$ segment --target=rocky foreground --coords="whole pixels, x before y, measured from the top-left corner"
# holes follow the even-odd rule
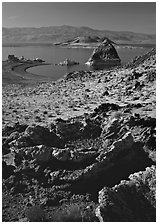
[[[41,84],[36,87],[29,87],[23,88],[19,85],[6,85],[3,89],[3,152],[3,221],[106,221],[142,221],[156,221],[155,195],[156,183],[155,171],[156,157],[156,59],[154,49],[147,54],[134,60],[125,67],[109,71],[91,72],[76,72],[67,74],[64,79],[54,82]]]

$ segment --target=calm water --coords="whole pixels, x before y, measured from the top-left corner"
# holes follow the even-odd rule
[[[83,70],[91,70],[93,69],[84,64],[89,58],[92,53],[93,49],[75,48],[62,48],[55,46],[27,46],[25,47],[3,47],[2,50],[2,59],[6,61],[8,54],[13,54],[19,57],[23,56],[27,58],[32,59],[38,57],[44,59],[47,63],[51,63],[51,65],[44,66],[40,66],[28,69],[29,72],[40,75],[44,75],[47,79],[56,80],[64,75],[69,72]],[[117,51],[121,59],[122,65],[123,65],[130,61],[136,56],[142,55],[143,54],[147,52],[151,48],[136,48],[132,49],[124,48],[119,48],[121,49],[117,49]],[[56,64],[65,60],[67,58],[74,60],[80,63],[79,65],[71,66],[72,67],[62,66],[58,66],[54,65]]]

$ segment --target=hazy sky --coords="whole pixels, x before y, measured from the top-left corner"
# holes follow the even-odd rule
[[[107,30],[122,31],[130,31],[142,33],[156,34],[156,3],[154,2],[113,2],[2,2],[2,21],[3,27],[32,27],[55,26],[65,25],[76,26],[88,26],[95,29]]]

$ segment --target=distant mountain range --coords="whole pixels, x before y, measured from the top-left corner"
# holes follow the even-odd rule
[[[155,44],[156,42],[156,35],[143,34],[139,33],[129,32],[123,31],[117,32],[119,31],[100,30],[96,30],[88,27],[76,27],[64,25],[62,26],[43,27],[39,28],[2,28],[2,42],[4,46],[4,44],[15,43],[48,43],[63,42],[72,41],[76,38],[78,38],[84,42],[88,42],[91,43],[94,39],[96,42],[100,39],[108,38],[116,43],[121,44]]]

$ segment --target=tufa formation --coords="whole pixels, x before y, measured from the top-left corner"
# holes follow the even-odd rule
[[[103,66],[101,65],[109,66],[113,66],[120,65],[121,61],[117,53],[117,52],[112,43],[114,43],[108,39],[106,39],[96,48],[95,48],[92,54],[92,55],[86,63],[87,65],[96,66]]]

